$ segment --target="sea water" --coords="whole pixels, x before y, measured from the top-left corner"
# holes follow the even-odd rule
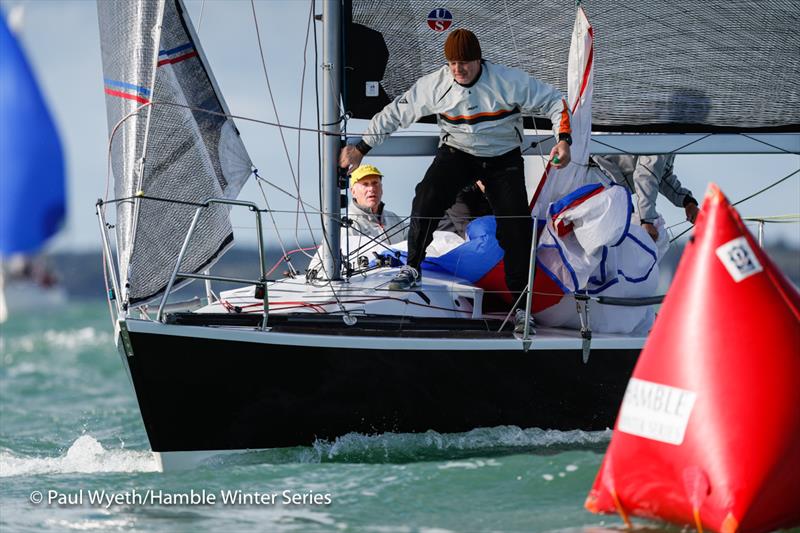
[[[114,344],[108,309],[101,303],[84,303],[60,310],[10,317],[0,330],[0,531],[265,531],[445,532],[450,531],[603,531],[623,529],[617,516],[596,516],[582,508],[612,432],[562,432],[516,427],[478,428],[461,434],[349,434],[331,442],[317,442],[310,446],[214,457],[194,470],[162,473],[148,445],[135,397]],[[670,530],[661,524],[638,522],[638,529]]]

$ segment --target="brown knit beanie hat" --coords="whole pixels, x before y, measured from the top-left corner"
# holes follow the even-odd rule
[[[444,45],[444,52],[445,56],[448,61],[464,61],[479,60],[482,58],[481,53],[481,48],[478,40],[474,33],[466,29],[457,29],[449,33]]]

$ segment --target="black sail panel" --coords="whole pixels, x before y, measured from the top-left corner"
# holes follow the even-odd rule
[[[783,0],[748,2],[678,0],[669,2],[598,0],[586,0],[581,3],[595,30],[595,63],[593,123],[594,131],[645,132],[800,132],[800,3]],[[477,33],[486,60],[522,69],[566,92],[568,54],[575,2],[565,0],[478,2],[471,0],[443,0],[434,4],[417,0],[352,0],[347,37],[347,108],[357,118],[370,118],[385,102],[399,96],[421,76],[444,65],[443,43],[450,30],[464,27]],[[389,53],[383,66],[367,62],[385,60],[374,52],[376,42],[384,44]],[[380,82],[379,96],[367,96],[367,82]],[[537,128],[549,130],[549,122],[536,117]]]

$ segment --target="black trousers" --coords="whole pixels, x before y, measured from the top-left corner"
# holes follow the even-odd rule
[[[476,157],[443,144],[438,150],[434,160],[422,180],[416,187],[408,240],[408,265],[418,269],[425,256],[425,250],[432,240],[433,234],[446,210],[451,206],[462,189],[478,180],[483,181],[486,195],[497,221],[496,237],[505,254],[506,282],[515,299],[527,284],[532,234],[532,220],[530,216],[524,179],[523,161],[520,150],[516,149],[497,157]]]

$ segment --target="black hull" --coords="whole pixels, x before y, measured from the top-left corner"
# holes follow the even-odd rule
[[[280,345],[135,332],[128,333],[133,356],[126,358],[151,446],[156,452],[253,449],[309,445],[317,439],[332,439],[351,432],[370,434],[389,432],[463,432],[479,427],[510,425],[565,430],[601,430],[613,426],[621,399],[637,358],[639,349],[593,349],[587,364],[583,364],[580,350],[513,351],[451,350],[372,350],[349,348]]]

